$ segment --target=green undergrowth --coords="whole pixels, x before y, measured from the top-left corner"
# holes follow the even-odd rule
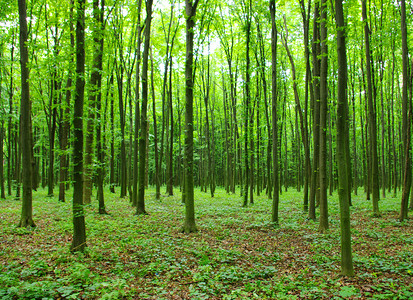
[[[149,215],[135,216],[128,199],[119,199],[118,194],[104,193],[108,215],[98,215],[96,199],[85,208],[87,232],[87,251],[83,254],[70,254],[69,247],[72,236],[71,202],[61,203],[54,197],[46,197],[46,190],[40,190],[33,195],[34,219],[37,227],[33,229],[17,228],[20,212],[20,202],[10,198],[0,201],[0,299],[266,299],[412,299],[413,292],[413,222],[409,220],[402,223],[397,221],[400,198],[390,197],[380,200],[381,218],[371,218],[371,203],[365,199],[365,195],[353,196],[352,219],[352,235],[355,278],[340,277],[340,246],[338,200],[337,194],[329,197],[330,229],[325,235],[317,234],[318,222],[308,221],[302,209],[302,194],[295,191],[283,192],[280,198],[280,226],[275,228],[270,221],[271,203],[265,195],[256,197],[253,205],[241,208],[242,200],[238,194],[228,194],[219,188],[213,198],[197,189],[195,194],[197,233],[186,236],[180,232],[184,214],[180,193],[176,188],[174,196],[162,196],[160,201],[154,199],[155,191],[151,187],[146,193],[146,207]]]

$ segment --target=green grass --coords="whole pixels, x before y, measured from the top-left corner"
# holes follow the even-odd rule
[[[340,246],[338,208],[338,199],[336,195],[329,198],[330,230],[325,236],[317,233],[318,224],[307,220],[301,208],[302,194],[295,191],[283,192],[280,198],[280,225],[277,229],[270,224],[271,201],[264,196],[255,197],[255,204],[241,209],[242,200],[239,195],[227,195],[224,190],[218,189],[214,199],[207,193],[195,192],[197,233],[189,235],[180,233],[184,212],[179,192],[176,188],[174,197],[162,197],[161,201],[154,200],[154,189],[150,188],[146,193],[147,216],[135,216],[128,199],[119,199],[118,194],[105,193],[106,206],[110,215],[101,216],[97,212],[97,204],[95,198],[90,206],[86,206],[87,250],[85,254],[71,254],[69,250],[72,233],[70,190],[67,194],[68,202],[59,204],[57,197],[46,197],[46,190],[34,192],[34,213],[35,229],[16,228],[20,215],[20,202],[12,199],[0,200],[0,299],[213,299],[366,299],[408,299],[413,297],[413,221],[397,222],[400,199],[389,197],[380,201],[381,218],[371,218],[371,203],[365,200],[365,195],[353,196],[352,221],[353,254],[356,275],[353,279],[340,276]]]

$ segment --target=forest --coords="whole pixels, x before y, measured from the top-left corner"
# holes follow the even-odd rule
[[[0,299],[411,299],[413,295],[413,224],[408,215],[413,208],[411,146],[413,71],[413,2],[402,0],[291,0],[230,0],[226,1],[184,0],[0,0],[0,233]]]

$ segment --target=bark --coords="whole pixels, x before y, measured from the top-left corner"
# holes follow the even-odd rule
[[[410,122],[412,114],[411,101],[408,94],[410,81],[409,83],[408,56],[407,32],[406,17],[406,7],[405,0],[401,0],[401,21],[402,43],[403,78],[402,99],[402,138],[404,153],[403,176],[403,189],[401,203],[401,207],[399,219],[402,221],[408,217],[408,205],[412,176],[410,155],[411,141],[411,122]]]
[[[20,134],[22,154],[22,162],[24,166],[22,176],[23,190],[22,209],[21,218],[18,227],[36,227],[32,217],[32,184],[31,141],[30,135],[31,110],[29,80],[28,57],[28,48],[27,44],[28,36],[26,6],[26,0],[18,0],[19,15],[20,35],[20,52],[21,74],[21,87],[20,118]]]
[[[279,191],[278,168],[278,144],[277,111],[277,71],[276,67],[277,59],[277,29],[275,19],[275,13],[276,9],[275,0],[270,0],[269,4],[270,8],[272,29],[271,34],[271,41],[272,63],[272,138],[273,142],[272,147],[273,171],[272,186],[273,186],[272,211],[272,221],[275,225],[279,224],[278,212],[279,202]]]
[[[248,191],[250,184],[250,166],[249,157],[251,149],[248,149],[250,128],[249,120],[250,106],[250,56],[249,52],[250,46],[251,17],[251,1],[249,1],[246,9],[247,19],[245,24],[246,42],[246,48],[245,52],[246,58],[245,81],[245,90],[244,123],[244,170],[245,176],[243,196],[243,207],[246,207],[248,203]]]
[[[9,109],[8,126],[7,130],[8,130],[8,144],[7,167],[8,165],[7,172],[7,177],[8,195],[10,196],[12,193],[12,186],[13,166],[12,162],[13,152],[13,147],[12,130],[14,126],[12,117],[13,113],[13,72],[14,50],[14,31],[12,28],[12,41],[10,53],[11,66],[10,69],[10,76],[9,99]]]
[[[186,20],[186,50],[185,73],[186,88],[185,97],[185,126],[186,124],[185,133],[185,159],[186,163],[185,174],[185,220],[182,231],[186,233],[196,232],[197,230],[195,223],[194,191],[193,175],[193,93],[194,83],[193,70],[194,32],[196,11],[199,0],[191,1],[193,0],[185,0]]]
[[[141,109],[139,147],[139,179],[138,196],[136,210],[136,215],[146,214],[144,197],[145,195],[145,177],[146,155],[146,139],[148,123],[147,118],[148,94],[148,62],[150,42],[150,35],[152,15],[152,0],[146,0],[146,16],[144,35],[145,39],[144,44],[143,58],[142,75],[142,102]]]
[[[134,138],[133,142],[134,146],[133,165],[132,198],[132,205],[137,207],[138,197],[138,179],[139,175],[138,164],[139,156],[138,158],[139,152],[139,135],[140,121],[139,96],[139,89],[140,67],[140,58],[141,36],[141,32],[143,28],[140,26],[141,12],[142,0],[139,0],[138,5],[138,41],[137,48],[136,52],[138,57],[136,64],[136,82],[135,105],[135,121]]]
[[[345,31],[345,24],[343,12],[342,0],[335,0],[335,12],[337,31],[337,44],[338,66],[338,84],[337,107],[337,155],[338,167],[339,189],[340,213],[341,243],[341,274],[347,276],[354,276],[352,257],[351,242],[350,219],[350,211],[348,198],[350,197],[350,192],[348,182],[348,165],[345,160],[349,155],[347,152],[349,142],[348,112],[347,87],[347,65]]]
[[[4,177],[4,153],[3,149],[4,145],[4,120],[1,120],[0,129],[0,185],[1,193],[0,197],[4,199],[6,198],[5,194]],[[2,84],[3,78],[3,74],[0,69],[0,87]],[[0,60],[2,60],[3,56],[3,48],[1,44],[0,55]],[[1,96],[2,98],[1,88],[0,90],[0,99],[2,99]]]
[[[84,252],[86,245],[86,240],[85,219],[83,205],[83,180],[82,176],[83,170],[83,113],[84,93],[85,79],[84,81],[85,67],[85,48],[84,44],[85,40],[85,0],[77,0],[76,32],[76,93],[74,99],[74,112],[73,127],[74,131],[73,154],[73,179],[74,183],[73,196],[73,218],[74,232],[71,247],[71,252]]]
[[[102,129],[101,110],[101,103],[102,97],[101,86],[102,82],[103,60],[104,40],[103,35],[104,29],[104,12],[105,4],[104,0],[101,0],[99,9],[99,0],[93,0],[93,15],[97,31],[94,40],[95,46],[97,47],[94,59],[96,62],[96,66],[98,74],[97,78],[96,99],[96,117],[97,121],[96,132],[96,146],[97,168],[96,172],[97,174],[97,196],[99,208],[98,210],[99,214],[107,214],[105,206],[103,184],[105,173],[104,152],[102,138]]]
[[[306,64],[305,87],[305,104],[304,109],[305,113],[304,122],[305,132],[307,133],[305,137],[306,138],[304,150],[305,150],[305,163],[304,190],[303,209],[306,213],[308,210],[308,190],[311,183],[311,171],[310,150],[308,132],[308,100],[309,92],[311,100],[314,96],[313,91],[310,87],[312,80],[311,70],[310,63],[310,57],[309,44],[310,16],[311,0],[308,1],[307,14],[304,3],[304,0],[300,0],[301,11],[302,15],[303,23],[304,39],[304,43]]]
[[[312,105],[313,109],[313,162],[311,182],[310,196],[309,201],[309,219],[315,220],[316,216],[315,211],[316,202],[317,192],[319,184],[319,177],[318,173],[319,167],[319,131],[320,133],[319,125],[320,107],[319,103],[320,97],[320,61],[319,57],[320,51],[320,46],[319,41],[320,37],[319,26],[319,3],[315,2],[313,29],[313,42],[312,44],[314,76],[313,79],[313,90],[314,96]]]
[[[155,197],[158,201],[160,198],[160,179],[159,160],[158,155],[159,157],[158,144],[158,139],[157,120],[156,111],[155,98],[154,77],[154,69],[153,64],[152,47],[150,52],[151,58],[151,87],[152,101],[153,117],[154,139],[154,145],[155,167],[155,172],[154,176],[156,188],[156,192]]]
[[[319,156],[319,171],[320,193],[320,208],[319,227],[318,229],[320,233],[324,233],[329,229],[328,218],[327,184],[327,119],[328,99],[327,76],[328,69],[327,40],[327,4],[326,0],[321,0],[321,24],[320,28],[321,50],[320,86],[320,122],[319,141],[320,145]]]
[[[369,135],[371,158],[371,175],[373,211],[373,216],[380,216],[380,214],[378,202],[380,197],[379,190],[379,171],[378,164],[377,141],[377,132],[376,115],[376,111],[373,99],[373,92],[371,70],[371,61],[370,38],[370,32],[367,20],[367,15],[366,0],[362,0],[362,16],[364,24],[365,43],[366,65],[366,69],[367,85],[368,89],[367,93],[368,99],[369,127]]]
[[[115,151],[114,146],[115,142],[114,121],[114,90],[113,92],[114,86],[113,88],[114,82],[114,76],[112,72],[110,79],[110,84],[109,82],[110,88],[110,130],[111,134],[110,151],[110,180],[109,178],[110,184],[110,191],[111,193],[115,193]]]
[[[70,104],[72,95],[71,91],[72,85],[72,75],[71,71],[73,67],[74,61],[73,55],[71,55],[69,65],[69,72],[66,84],[66,91],[65,98],[66,102],[62,105],[61,109],[60,140],[60,144],[61,154],[59,158],[60,165],[59,170],[59,201],[65,202],[65,197],[66,183],[68,182],[68,178],[69,158],[67,152],[68,146],[68,142],[70,126]],[[72,49],[76,48],[75,47],[74,37],[73,30],[73,10],[74,4],[72,0],[70,2],[70,25],[69,23],[70,31],[70,41]]]

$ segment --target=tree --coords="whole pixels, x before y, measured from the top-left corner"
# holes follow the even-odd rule
[[[367,15],[366,0],[362,0],[362,16],[364,24],[365,47],[366,63],[367,90],[369,122],[369,140],[371,163],[371,177],[373,212],[373,216],[380,216],[379,206],[378,204],[380,195],[379,192],[379,171],[378,164],[377,141],[377,134],[376,113],[375,104],[373,100],[372,74],[371,69],[371,61],[370,38],[370,31],[369,26],[367,20]]]
[[[312,52],[313,58],[313,83],[312,87],[314,96],[312,105],[313,109],[313,162],[311,184],[309,203],[309,212],[308,217],[312,220],[316,219],[315,209],[316,203],[317,192],[319,184],[319,177],[318,173],[319,169],[319,136],[320,128],[319,130],[320,104],[320,46],[319,42],[320,38],[319,18],[320,14],[319,1],[315,1],[314,7],[313,32]]]
[[[271,36],[272,64],[272,142],[273,140],[272,147],[273,173],[272,182],[273,189],[272,200],[272,222],[277,226],[279,222],[278,218],[279,196],[279,190],[278,167],[278,128],[277,124],[278,120],[277,115],[277,72],[277,29],[275,19],[275,13],[276,9],[275,0],[270,0],[269,2],[271,17],[271,29],[272,27]]]
[[[97,72],[96,81],[95,99],[96,103],[96,119],[98,120],[96,128],[96,146],[97,168],[97,196],[99,208],[99,214],[107,214],[104,199],[104,188],[103,184],[105,171],[104,170],[104,166],[102,132],[101,108],[102,94],[101,88],[102,82],[104,41],[103,37],[104,27],[104,10],[105,4],[104,0],[101,0],[99,9],[99,0],[93,0],[93,15],[95,24],[94,42],[96,48],[94,60],[95,69],[92,73]]]
[[[145,207],[144,197],[145,193],[145,178],[146,156],[146,140],[148,121],[147,121],[148,91],[148,63],[149,59],[150,37],[151,28],[152,10],[152,0],[146,0],[146,16],[144,36],[145,37],[144,46],[143,58],[142,75],[142,94],[141,117],[140,135],[139,142],[139,182],[137,207],[136,214],[146,214]]]
[[[320,84],[320,96],[319,141],[320,146],[319,151],[319,163],[320,209],[319,228],[319,232],[323,233],[327,231],[329,226],[328,223],[328,212],[327,189],[327,168],[326,164],[327,158],[327,117],[328,95],[327,79],[328,65],[327,42],[327,0],[321,0],[321,21],[320,28],[321,50]]]
[[[27,42],[28,38],[26,4],[26,0],[18,0],[20,32],[20,53],[21,75],[21,87],[20,118],[20,137],[21,141],[22,161],[24,167],[22,170],[23,189],[22,208],[21,218],[18,227],[35,227],[35,224],[32,218],[32,184],[31,143],[31,114],[30,91],[29,80],[28,57],[29,59]]]
[[[196,232],[197,230],[195,223],[194,195],[193,168],[193,149],[194,145],[193,138],[193,131],[194,127],[193,122],[193,96],[194,80],[193,71],[194,31],[196,11],[199,1],[185,0],[186,36],[186,50],[185,73],[185,141],[185,184],[184,182],[185,190],[185,220],[182,231],[186,233]]]
[[[69,72],[66,84],[66,103],[61,107],[60,136],[60,149],[62,152],[60,156],[59,179],[59,201],[65,202],[65,196],[66,182],[68,178],[69,161],[67,152],[68,146],[68,139],[70,128],[70,104],[72,96],[72,91],[71,93],[73,79],[72,70],[74,63],[74,59],[73,52],[70,52]],[[74,49],[75,45],[73,30],[73,11],[74,1],[72,0],[70,2],[70,19],[69,23],[70,33],[70,40],[71,48]]]
[[[71,252],[84,252],[86,245],[86,240],[85,219],[83,205],[83,180],[82,176],[83,170],[83,112],[84,92],[85,82],[84,78],[85,70],[85,0],[77,0],[76,33],[76,93],[74,99],[74,110],[73,129],[74,133],[73,152],[73,179],[74,183],[73,194],[73,218],[74,232],[71,247]]]
[[[408,67],[408,42],[406,19],[406,9],[405,0],[401,0],[401,22],[402,44],[403,85],[402,88],[402,138],[404,151],[403,180],[403,186],[400,215],[399,218],[401,222],[408,217],[408,203],[412,177],[410,153],[411,143],[411,122],[412,112],[411,101],[409,98],[408,92],[411,82]]]
[[[140,120],[139,97],[139,82],[140,60],[141,34],[142,28],[140,24],[142,0],[138,2],[138,36],[137,51],[138,58],[136,64],[136,80],[135,103],[135,117],[134,140],[133,142],[134,146],[133,169],[133,173],[132,190],[133,188],[132,197],[132,205],[137,207],[138,197],[138,183],[139,171],[138,167],[139,153],[139,136]]]
[[[347,152],[349,142],[349,124],[347,92],[347,65],[346,42],[346,26],[343,11],[342,0],[335,0],[335,14],[337,34],[338,85],[337,96],[337,153],[339,190],[340,214],[341,242],[341,273],[346,276],[353,276],[354,274],[352,259],[350,221],[350,210],[349,203],[350,191],[348,183],[348,174],[349,170],[346,160],[349,156]]]

